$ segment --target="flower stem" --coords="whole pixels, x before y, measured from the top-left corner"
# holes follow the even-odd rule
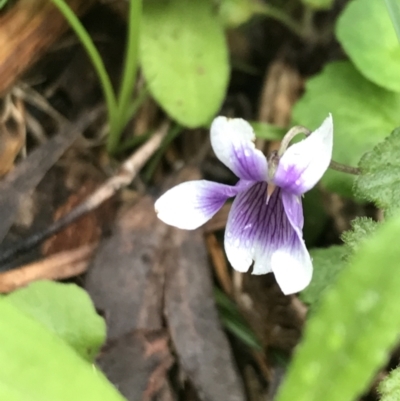
[[[284,12],[278,8],[272,6],[268,4],[257,2],[253,7],[253,12],[276,20],[280,22],[284,25],[295,34],[299,37],[305,39],[307,35],[302,25],[300,24],[289,15]]]
[[[53,3],[59,10],[68,22],[71,27],[75,32],[85,49],[90,58],[97,73],[102,87],[106,102],[110,124],[117,117],[117,103],[114,91],[108,74],[106,70],[102,59],[98,51],[88,33],[83,26],[79,19],[64,0],[51,0]]]
[[[117,115],[110,125],[110,133],[108,139],[107,148],[110,153],[115,153],[118,147],[120,137],[126,123],[129,119],[128,114],[130,109],[130,105],[135,84],[138,64],[139,40],[140,27],[142,11],[142,0],[130,0],[128,22],[128,33],[123,72],[117,103]]]
[[[331,160],[329,167],[334,170],[345,173],[355,175],[360,175],[361,172],[359,168],[346,165]]]
[[[312,131],[303,126],[294,126],[287,132],[281,142],[281,145],[278,152],[278,156],[281,157],[288,147],[290,143],[294,137],[300,134],[305,134],[303,135],[308,136],[310,135]]]
[[[277,154],[278,158],[282,156],[288,147],[290,143],[294,137],[300,134],[305,134],[303,135],[308,136],[313,132],[303,126],[294,126],[286,134],[281,142],[281,145]],[[331,160],[329,167],[334,170],[345,173],[355,175],[360,175],[360,169],[355,167],[345,165]]]

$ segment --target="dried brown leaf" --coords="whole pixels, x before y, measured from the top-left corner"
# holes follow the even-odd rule
[[[108,338],[115,338],[137,329],[143,329],[156,330],[162,328],[162,310],[164,275],[163,267],[159,263],[163,240],[168,228],[157,219],[154,210],[154,200],[150,197],[146,196],[129,208],[119,216],[112,236],[104,240],[101,244],[86,278],[86,288],[90,294],[97,308],[104,313],[108,326]]]
[[[200,231],[187,231],[172,229],[169,238],[170,244],[166,252],[165,265],[166,272],[165,309],[172,340],[176,349],[182,367],[193,383],[202,400],[213,401],[237,401],[245,399],[242,383],[235,367],[228,341],[221,327],[213,296],[213,291],[204,239]]]
[[[165,330],[151,331],[143,330],[139,330],[132,333],[127,334],[111,342],[103,352],[98,360],[98,364],[109,379],[129,401],[150,401],[157,395],[161,393],[165,398],[168,393],[166,391],[167,381],[166,374],[173,362],[168,344],[169,338]]]

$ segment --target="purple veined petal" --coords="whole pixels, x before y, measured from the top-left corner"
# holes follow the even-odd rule
[[[223,205],[228,198],[234,196],[241,190],[246,187],[246,183],[240,183],[235,186],[226,185],[204,180],[186,182],[178,185],[169,190],[155,202],[155,209],[159,219],[168,224],[183,229],[193,229],[197,228],[209,220]]]
[[[304,223],[304,218],[301,197],[281,190],[281,198],[286,215],[293,229],[294,233],[292,237],[292,240],[272,254],[271,260],[272,270],[280,287],[285,294],[290,294],[299,292],[309,285],[311,280],[313,271],[312,262],[303,240],[302,230]]]
[[[234,201],[229,215],[225,235],[225,248],[229,262],[236,270],[244,272],[248,270],[254,260],[253,274],[265,274],[272,271],[276,276],[277,281],[284,293],[288,294],[300,291],[310,282],[312,273],[312,266],[310,258],[301,237],[302,216],[300,218],[301,207],[291,203],[293,199],[289,198],[287,204],[293,208],[290,212],[291,217],[298,225],[295,231],[286,213],[280,188],[276,188],[266,204],[267,190],[267,182],[255,184],[247,190],[239,194]]]
[[[282,156],[279,162],[274,178],[274,183],[278,186],[293,194],[300,195],[306,192],[316,185],[327,169],[330,163],[332,155],[333,139],[333,121],[330,113],[320,127],[304,140],[298,143],[291,145]]]
[[[221,116],[215,118],[211,126],[210,136],[213,149],[219,160],[223,163],[238,177],[245,180],[254,181],[266,181],[268,169],[266,159],[264,155],[261,151],[256,149],[254,144],[255,136],[254,132],[250,124],[244,120],[239,118],[231,119]]]

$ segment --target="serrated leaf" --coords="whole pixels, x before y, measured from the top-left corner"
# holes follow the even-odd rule
[[[356,178],[354,190],[357,195],[363,198],[373,202],[379,207],[384,209],[386,214],[390,214],[400,207],[400,129],[395,129],[393,133],[371,151],[365,154],[358,163],[362,173]]]
[[[338,162],[353,166],[357,165],[362,155],[382,140],[396,126],[400,125],[400,94],[384,90],[368,81],[348,62],[336,62],[327,65],[321,73],[307,82],[305,94],[296,105],[293,112],[293,118],[296,124],[303,125],[311,129],[316,129],[331,111],[333,116],[334,132],[334,140],[333,159]],[[329,169],[322,179],[323,185],[329,190],[347,196],[352,196],[353,176],[335,171]]]
[[[124,399],[97,368],[83,359],[61,339],[46,329],[43,325],[18,309],[4,297],[0,299],[0,361],[0,399],[10,401],[99,401],[123,401]]]
[[[359,249],[363,242],[365,240],[378,228],[379,224],[370,218],[364,217],[358,217],[351,222],[352,228],[342,234],[342,239],[344,242],[347,249],[347,253],[346,257],[351,255]]]
[[[388,376],[384,379],[382,381],[379,385],[378,390],[381,396],[380,401],[396,401],[400,400],[400,366],[390,372]]]
[[[396,33],[383,0],[354,0],[349,2],[337,22],[336,29],[336,35],[346,52],[362,74],[368,79],[376,84],[393,91],[400,92],[400,48]]]
[[[398,338],[400,323],[398,308],[400,300],[400,276],[399,272],[400,247],[393,245],[393,238],[400,238],[400,215],[382,224],[371,237],[365,241],[357,254],[352,258],[351,263],[342,270],[335,284],[326,292],[319,306],[306,325],[303,340],[298,349],[276,401],[340,401],[356,399],[370,382],[377,369],[385,362],[391,349],[395,344]]]
[[[7,296],[6,299],[23,312],[42,324],[49,330],[58,336],[62,339],[83,357],[91,361],[95,358],[106,337],[106,329],[104,320],[97,314],[91,300],[86,292],[82,289],[74,284],[64,284],[48,281],[40,281],[31,284],[27,287],[16,291]]]
[[[188,1],[184,0],[153,0],[144,2],[141,36],[141,65],[151,93],[160,105],[170,116],[183,125],[191,128],[201,126],[209,123],[220,107],[226,92],[229,76],[228,53],[222,26],[219,22],[216,12],[211,2],[207,0]]]
[[[300,297],[302,301],[314,307],[326,290],[328,288],[333,285],[339,272],[342,270],[345,264],[344,259],[346,252],[345,246],[333,246],[323,249],[312,249],[310,252],[313,262],[314,271],[312,280],[309,286],[301,292]]]

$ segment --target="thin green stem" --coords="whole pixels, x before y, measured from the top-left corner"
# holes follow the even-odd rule
[[[300,24],[289,15],[284,12],[278,8],[272,6],[268,4],[258,2],[254,5],[253,12],[274,19],[280,22],[284,25],[300,38],[306,38],[307,34],[304,29],[302,25]]]
[[[110,134],[108,138],[107,148],[110,153],[113,153],[117,150],[121,134],[125,126],[127,111],[132,100],[132,94],[134,89],[138,64],[139,42],[140,27],[142,11],[142,0],[130,0],[128,26],[128,34],[123,71],[122,79],[118,96],[117,105],[117,116],[110,128]]]
[[[337,171],[349,174],[356,175],[360,175],[361,173],[360,169],[356,167],[345,165],[331,160],[329,167],[330,168]]]
[[[107,106],[110,125],[111,125],[117,115],[117,104],[115,94],[108,74],[106,70],[102,59],[91,38],[79,19],[64,0],[51,0],[55,6],[56,6],[66,19],[71,27],[75,32],[88,54],[98,75],[104,94]]]

